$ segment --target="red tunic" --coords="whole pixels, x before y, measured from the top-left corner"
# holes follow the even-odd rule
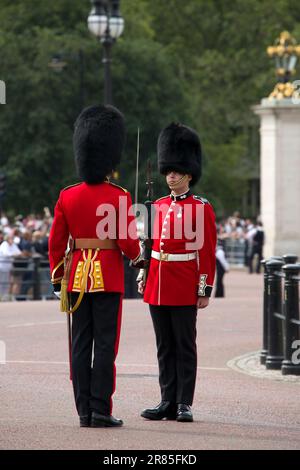
[[[182,196],[174,197],[170,195],[157,200],[154,204],[155,208],[155,215],[153,227],[153,250],[162,253],[161,258],[166,254],[183,254],[194,253],[197,258],[186,261],[167,261],[151,258],[148,276],[144,294],[144,302],[154,305],[195,305],[199,296],[210,296],[213,286],[215,271],[216,228],[214,210],[208,201],[188,192]],[[186,245],[193,242],[194,246]]]
[[[139,257],[140,251],[139,241],[137,236],[134,216],[130,209],[132,203],[130,194],[124,189],[116,185],[106,182],[99,184],[91,185],[80,183],[62,190],[55,208],[54,219],[51,229],[49,240],[49,257],[52,280],[53,284],[61,282],[64,271],[63,260],[70,235],[74,239],[80,238],[93,239],[99,238],[99,224],[107,219],[107,212],[103,212],[104,205],[109,204],[112,210],[111,214],[115,211],[116,219],[115,231],[113,219],[110,228],[114,233],[106,238],[116,239],[117,249],[92,250],[92,259],[89,270],[89,274],[85,288],[85,292],[115,292],[124,293],[124,272],[122,251],[129,259],[135,260]],[[68,291],[80,292],[82,279],[84,275],[85,262],[89,251],[77,249],[73,252],[73,256],[68,287]],[[128,235],[129,225],[132,229]]]

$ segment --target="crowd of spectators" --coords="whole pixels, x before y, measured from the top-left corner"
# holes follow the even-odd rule
[[[0,218],[0,300],[23,300],[32,297],[33,283],[34,261],[37,257],[38,259],[48,261],[48,237],[52,221],[52,217],[48,208],[44,208],[44,214],[31,214],[26,217],[19,215],[10,220],[3,212]],[[51,295],[51,287],[49,283],[49,272],[47,268],[40,270],[41,286],[43,296]]]
[[[44,268],[40,269],[41,293],[43,297],[51,297],[52,289],[49,280],[48,255],[48,238],[53,218],[48,208],[44,208],[44,214],[31,214],[26,217],[19,215],[10,220],[3,212],[0,218],[0,300],[24,300],[33,296],[33,287],[34,259],[44,260]],[[249,268],[249,273],[253,273],[253,259],[257,258],[255,271],[259,273],[264,241],[264,234],[260,217],[255,220],[241,217],[239,212],[235,212],[231,217],[220,220],[217,224],[218,241],[230,263],[234,265],[238,258],[238,264],[242,263]],[[234,258],[231,257],[232,251],[234,248]]]
[[[226,253],[233,244],[237,247],[240,245],[240,250],[238,251],[242,254],[243,260],[243,264],[248,267],[249,273],[253,273],[253,261],[256,256],[256,264],[255,271],[260,273],[260,262],[263,256],[263,247],[265,239],[261,218],[259,215],[255,221],[249,218],[242,218],[239,212],[234,212],[234,214],[226,219],[220,220],[217,224],[218,240],[222,242]]]

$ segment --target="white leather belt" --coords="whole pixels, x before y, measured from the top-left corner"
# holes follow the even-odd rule
[[[151,257],[160,261],[187,261],[191,260],[196,259],[197,255],[197,253],[196,252],[183,254],[172,254],[161,252],[159,252],[152,250],[151,255]]]

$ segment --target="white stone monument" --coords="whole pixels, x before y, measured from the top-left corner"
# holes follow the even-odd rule
[[[266,239],[264,249],[264,257],[268,258],[274,255],[282,255],[288,253],[295,253],[300,257],[300,99],[297,105],[297,100],[287,99],[263,99],[260,105],[254,107],[254,112],[260,116],[261,122],[260,130],[261,138],[260,163],[261,173],[261,215]]]
[[[261,216],[265,232],[264,258],[291,253],[297,254],[300,260],[300,100],[297,86],[300,82],[288,83],[278,83],[269,98],[263,99],[259,105],[253,107],[254,112],[260,116],[261,125],[260,130],[260,144]],[[282,32],[277,46],[268,48],[269,55],[283,58],[285,54],[283,48],[291,47],[292,37],[286,32]],[[295,66],[295,59],[289,68],[278,68],[277,72],[279,76],[285,74],[290,77],[291,71]],[[293,43],[295,49],[299,54],[299,47]]]

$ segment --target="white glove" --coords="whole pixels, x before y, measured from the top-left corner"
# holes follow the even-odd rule
[[[54,291],[55,296],[60,300],[61,298],[61,291]]]

